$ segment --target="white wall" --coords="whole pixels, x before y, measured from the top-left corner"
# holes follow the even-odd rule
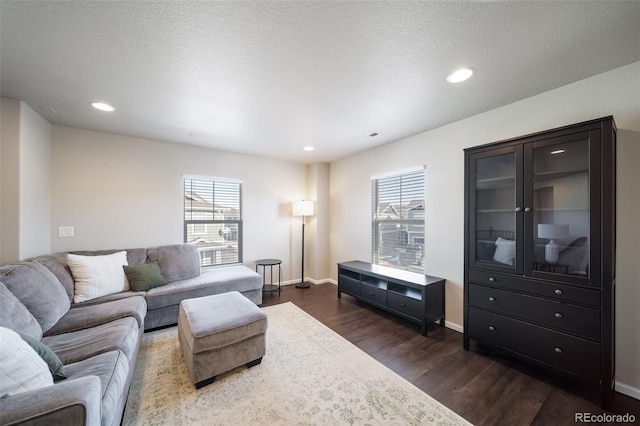
[[[0,265],[15,261],[20,259],[19,250],[19,180],[20,176],[19,169],[20,113],[20,102],[13,99],[1,98],[0,111],[1,120],[0,125],[1,134],[0,156]]]
[[[145,247],[183,242],[183,175],[197,175],[234,178],[243,180],[244,263],[253,268],[253,261],[260,258],[279,258],[283,260],[283,279],[300,276],[300,251],[291,249],[291,241],[300,241],[300,231],[290,211],[291,200],[302,199],[305,193],[305,165],[151,140],[57,126],[52,127],[52,187],[51,252],[74,250]],[[74,226],[75,238],[58,238],[57,231],[59,226]]]
[[[616,340],[617,378],[620,385],[640,399],[640,380],[637,361],[640,357],[637,331],[640,327],[637,305],[640,300],[640,289],[638,285],[638,236],[640,232],[640,203],[637,189],[640,173],[638,168],[637,141],[631,132],[640,132],[640,62],[627,66],[408,138],[336,161],[331,164],[330,188],[331,196],[330,264],[357,259],[370,261],[370,176],[426,164],[426,201],[425,256],[427,273],[446,278],[446,321],[448,326],[461,332],[463,321],[463,292],[464,148],[606,116],[613,115],[620,130],[618,141],[618,200],[624,200],[618,215],[617,268],[617,299],[618,303]],[[332,278],[336,279],[336,271],[333,267]]]
[[[50,245],[50,137],[51,127],[49,123],[23,102],[10,99],[2,98],[1,102],[2,130],[1,160],[2,168],[1,174],[0,221],[1,242],[0,259],[1,264],[49,253]]]
[[[329,260],[328,256],[329,252],[329,231],[330,227],[329,218],[330,207],[329,202],[329,173],[330,169],[328,163],[317,163],[306,166],[306,199],[315,201],[315,211],[313,216],[306,218],[307,225],[305,235],[309,237],[306,242],[305,255],[305,272],[306,277],[314,282],[324,282],[330,275]]]
[[[50,182],[51,172],[51,125],[43,118],[26,104],[21,101],[20,140],[20,247],[20,259],[46,254],[50,253],[50,242],[51,194]]]

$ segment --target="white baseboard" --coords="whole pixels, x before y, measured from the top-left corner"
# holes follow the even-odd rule
[[[459,325],[459,324],[448,321],[445,320],[445,327],[453,330],[460,333],[463,333],[463,326]]]
[[[638,400],[640,400],[640,389],[636,387],[616,381],[615,384],[615,391],[616,391],[623,394]]]
[[[317,284],[330,283],[336,285],[337,285],[337,281],[327,278],[318,280],[310,278],[305,278],[304,281],[307,282],[317,285]],[[285,285],[294,285],[300,283],[300,279],[296,279],[292,280],[288,280],[282,282],[283,287]]]

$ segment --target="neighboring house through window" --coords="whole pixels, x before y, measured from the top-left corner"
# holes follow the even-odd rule
[[[242,262],[242,182],[228,179],[200,177],[184,177],[184,242],[196,244],[199,252],[202,266],[212,266]]]
[[[424,273],[424,265],[425,187],[425,178],[424,167],[372,178],[372,263],[379,264],[416,272]]]

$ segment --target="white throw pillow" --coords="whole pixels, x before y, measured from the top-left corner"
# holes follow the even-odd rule
[[[498,237],[495,243],[496,247],[493,258],[494,261],[508,265],[513,266],[515,258],[516,252],[516,248],[515,241],[505,239]]]
[[[48,386],[53,384],[53,377],[46,363],[16,332],[4,327],[0,327],[0,398]]]
[[[108,255],[96,256],[86,256],[70,254],[67,255],[67,261],[75,281],[74,290],[74,302],[77,303],[103,296],[115,293],[129,290],[129,284],[125,274],[123,266],[129,265],[127,264],[126,250]]]

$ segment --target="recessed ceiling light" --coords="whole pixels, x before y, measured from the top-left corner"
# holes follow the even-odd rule
[[[96,109],[101,110],[99,111],[111,112],[115,111],[115,108],[108,104],[101,102],[90,102],[91,106]]]
[[[471,77],[474,72],[475,71],[471,68],[464,68],[457,70],[450,74],[446,79],[448,82],[453,83],[458,83],[466,80]]]
[[[306,151],[313,151],[315,148],[312,146],[305,146],[303,149]]]

